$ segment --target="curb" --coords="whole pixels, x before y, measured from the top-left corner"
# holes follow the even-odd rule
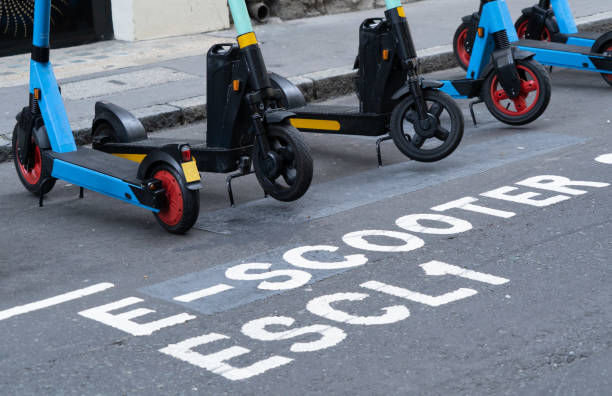
[[[206,96],[199,96],[157,105],[131,111],[143,124],[147,132],[153,132],[172,127],[186,125],[207,119]],[[342,67],[325,70],[287,78],[293,83],[299,87],[308,101],[320,101],[348,94],[354,92],[354,79],[356,72],[351,68]],[[418,51],[422,73],[428,73],[458,67],[454,57],[452,45],[448,44]],[[579,18],[578,28],[582,30],[600,32],[612,31],[612,12],[605,12],[591,16]],[[81,119],[73,123],[75,139],[78,145],[85,145],[91,143],[91,119]],[[11,139],[11,132],[0,134],[0,162],[12,160]]]

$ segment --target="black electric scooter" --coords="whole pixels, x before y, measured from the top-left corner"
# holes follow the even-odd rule
[[[299,88],[285,78],[272,73],[271,80],[283,93],[284,105],[296,114],[291,120],[291,124],[303,132],[318,132],[347,135],[382,136],[376,143],[379,165],[383,165],[380,150],[381,142],[392,139],[400,151],[413,160],[424,162],[438,161],[450,155],[458,146],[463,136],[464,122],[461,110],[450,96],[438,90],[443,84],[439,82],[423,80],[418,71],[418,59],[404,11],[399,1],[388,1],[385,18],[368,18],[361,24],[359,55],[355,63],[358,73],[356,79],[356,90],[360,103],[359,107],[343,106],[307,105],[304,97]]]
[[[218,44],[209,49],[207,56],[207,132],[205,141],[190,141],[191,151],[201,172],[226,173],[239,171],[227,177],[227,185],[230,202],[234,206],[231,180],[254,172],[265,193],[281,201],[293,201],[299,199],[309,188],[313,173],[313,162],[306,143],[289,121],[295,114],[284,109],[280,103],[281,93],[272,87],[262,55],[250,22],[244,1],[230,0],[230,7],[238,33],[237,44]],[[149,138],[139,121],[109,104],[98,102],[93,126],[93,148],[138,162],[148,153],[165,144],[168,139],[158,138]]]

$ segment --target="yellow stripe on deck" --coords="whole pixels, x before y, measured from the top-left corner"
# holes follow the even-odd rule
[[[146,156],[146,154],[127,154],[115,153],[112,155],[122,158],[127,159],[134,162],[141,163],[144,159]]]
[[[328,131],[340,131],[341,127],[340,122],[333,120],[324,120],[308,119],[292,118],[290,121],[293,126],[298,129],[306,129]]]

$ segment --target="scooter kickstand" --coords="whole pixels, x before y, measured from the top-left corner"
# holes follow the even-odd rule
[[[387,135],[377,139],[376,144],[377,157],[378,161],[378,166],[381,167],[383,166],[382,158],[381,153],[381,143],[388,140],[390,140],[393,138],[389,135]]]
[[[235,203],[234,198],[232,187],[232,180],[236,178],[248,175],[252,173],[251,168],[252,163],[250,157],[241,157],[239,164],[239,170],[235,173],[228,176],[226,180],[227,188],[231,207],[235,207]]]
[[[474,106],[477,104],[484,103],[484,100],[480,99],[479,99],[470,103],[469,107],[473,123],[475,127],[478,127],[478,125],[475,114],[474,110]]]
[[[82,187],[80,187],[79,195],[79,199],[83,199],[84,197],[84,188]]]

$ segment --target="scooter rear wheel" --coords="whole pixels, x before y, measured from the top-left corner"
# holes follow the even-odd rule
[[[540,117],[546,109],[549,103],[551,94],[551,83],[549,75],[539,63],[530,59],[528,60],[515,60],[517,69],[521,83],[521,88],[519,96],[514,99],[510,99],[500,83],[497,75],[495,71],[491,72],[487,77],[483,85],[481,96],[492,115],[500,121],[509,125],[515,126],[528,124]]]
[[[612,57],[612,41],[605,42],[598,50],[593,52],[598,52]],[[602,73],[601,75],[605,82],[612,86],[612,74],[610,74]]]
[[[265,158],[257,143],[254,144],[253,155],[254,169],[259,183],[267,194],[280,201],[288,202],[296,200],[303,196],[310,186],[313,174],[313,161],[308,147],[299,133],[294,127],[287,125],[268,125],[267,130],[268,142],[272,158]]]
[[[161,206],[160,211],[153,214],[157,221],[166,231],[176,234],[185,234],[195,223],[199,215],[200,204],[199,191],[187,189],[185,179],[173,168],[166,164],[162,164],[155,167],[151,173],[151,177],[160,181],[165,191],[165,198],[164,202]]]
[[[541,36],[539,39],[541,41],[552,41],[552,35],[559,31],[557,24],[553,19],[547,18],[545,22],[545,26],[542,31]],[[515,26],[519,40],[526,39],[526,35],[529,22],[529,16],[523,15],[516,20]]]
[[[470,62],[471,56],[471,50],[467,50],[473,45],[474,37],[470,38],[469,27],[468,23],[463,22],[457,29],[454,35],[453,42],[453,51],[457,62],[462,69],[467,70]],[[470,40],[472,41],[470,46]]]
[[[429,122],[435,122],[435,132],[429,137],[424,137],[416,132],[415,125],[419,121],[414,96],[406,96],[396,107],[392,113],[391,120],[390,134],[399,150],[408,157],[419,162],[433,162],[441,160],[451,154],[457,147],[462,139],[464,128],[464,121],[462,113],[455,101],[448,94],[435,90],[425,90],[423,93],[431,120]]]
[[[48,173],[43,162],[41,150],[32,136],[32,146],[33,152],[30,153],[30,157],[25,164],[19,160],[18,149],[18,144],[20,137],[26,134],[22,131],[18,123],[14,129],[12,139],[12,148],[14,163],[17,173],[21,182],[27,190],[37,196],[46,194],[51,191],[58,179],[43,177]]]

